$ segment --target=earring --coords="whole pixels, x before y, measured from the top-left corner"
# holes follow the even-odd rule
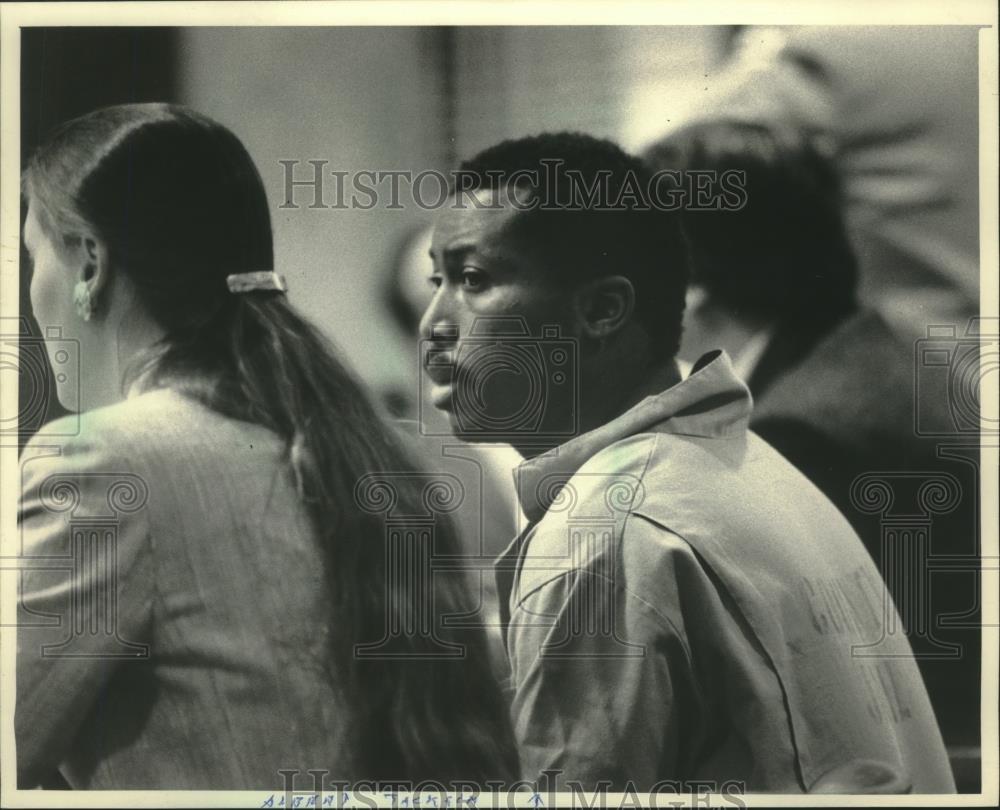
[[[86,281],[81,280],[75,285],[74,290],[73,298],[77,313],[85,321],[89,321],[93,314],[94,306],[90,287]]]

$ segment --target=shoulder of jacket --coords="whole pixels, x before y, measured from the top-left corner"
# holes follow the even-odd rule
[[[209,446],[221,449],[245,445],[262,448],[276,442],[276,437],[264,427],[229,418],[180,393],[167,389],[159,389],[140,394],[115,404],[62,418],[43,427],[26,445],[25,453],[72,455],[99,452],[102,456],[138,460],[150,454],[165,459],[186,447],[202,450]]]
[[[646,433],[634,435],[613,443],[590,458],[558,491],[544,516],[533,529],[520,570],[518,591],[521,597],[568,573],[603,566],[607,560],[617,558],[616,552],[634,505],[643,500],[645,491],[644,476],[659,440],[657,434]]]

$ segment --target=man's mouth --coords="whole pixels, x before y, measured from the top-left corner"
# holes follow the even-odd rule
[[[430,400],[434,407],[441,410],[449,410],[452,402],[452,391],[455,373],[454,356],[452,352],[441,350],[437,350],[428,353],[424,362],[424,371],[431,384],[429,390]]]

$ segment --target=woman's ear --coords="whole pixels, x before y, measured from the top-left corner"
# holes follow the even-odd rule
[[[81,238],[80,253],[80,275],[78,280],[87,281],[93,295],[98,295],[108,284],[110,273],[107,250],[102,240],[94,236],[88,235]]]
[[[89,321],[93,315],[101,310],[102,297],[106,298],[110,280],[110,270],[107,249],[102,239],[90,234],[86,234],[75,239],[68,245],[75,271],[74,300],[79,315],[85,320]]]
[[[574,292],[574,308],[577,322],[582,334],[587,337],[602,341],[622,329],[632,317],[635,309],[635,290],[631,281],[622,275],[602,277],[586,283]]]

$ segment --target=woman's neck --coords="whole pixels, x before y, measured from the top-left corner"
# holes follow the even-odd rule
[[[131,306],[118,318],[114,309],[108,313],[107,320],[101,324],[102,335],[89,346],[81,347],[84,355],[81,359],[81,404],[83,411],[115,404],[127,398],[130,392],[141,388],[141,362],[164,336],[164,330],[149,316],[137,306]]]

